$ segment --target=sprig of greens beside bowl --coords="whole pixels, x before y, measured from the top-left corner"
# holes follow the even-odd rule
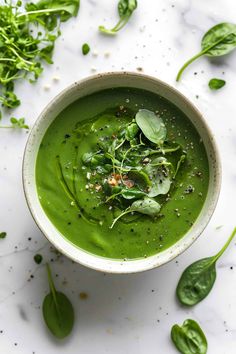
[[[182,66],[177,75],[176,81],[180,81],[180,80],[185,69],[193,62],[202,56],[206,56],[211,58],[223,56],[228,54],[233,51],[236,47],[236,24],[230,23],[221,23],[216,25],[209,29],[203,37],[201,43],[201,51],[190,59]]]
[[[188,266],[183,273],[179,281],[176,291],[177,297],[181,304],[188,306],[192,306],[195,305],[204,299],[209,294],[213,287],[216,279],[216,263],[223,254],[235,236],[236,232],[236,228],[235,228],[226,243],[218,253],[214,256],[201,259]]]
[[[136,9],[138,4],[137,1],[138,0],[119,0],[118,5],[118,12],[120,19],[118,23],[111,29],[107,29],[103,26],[99,26],[99,31],[104,34],[109,35],[114,35],[119,31],[126,25],[133,13]]]
[[[43,71],[42,61],[52,65],[52,56],[56,39],[60,36],[60,22],[64,22],[77,15],[79,8],[80,0],[68,1],[69,0],[49,1],[41,0],[36,3],[30,2],[23,6],[22,1],[17,1],[15,5],[10,1],[4,0],[4,4],[0,6],[0,40],[1,44],[0,67],[1,74],[0,81],[0,102],[4,108],[14,108],[20,105],[20,100],[16,95],[14,91],[14,85],[17,80],[22,79],[26,79],[32,83],[36,81]],[[18,124],[14,121],[12,126],[20,128],[27,129],[25,124]]]

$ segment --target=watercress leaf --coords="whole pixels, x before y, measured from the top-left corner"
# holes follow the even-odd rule
[[[132,141],[136,136],[139,131],[139,128],[137,124],[135,123],[137,122],[133,122],[128,125],[127,126],[125,130],[125,139],[129,141]]]
[[[190,319],[186,319],[181,327],[177,324],[172,327],[171,332],[171,338],[176,347],[180,353],[185,354],[206,354],[208,346],[206,337],[198,323]]]
[[[5,232],[1,232],[0,235],[0,239],[4,239],[7,235],[7,233]]]
[[[224,85],[225,87],[226,81],[221,79],[214,78],[210,80],[208,84],[209,88],[212,90],[217,90],[223,87]]]
[[[59,15],[62,22],[67,21],[70,17],[75,16],[77,16],[79,9],[80,4],[80,0],[41,0],[36,3],[30,3],[26,4],[25,8],[30,13],[26,14],[27,18],[31,20],[35,20],[40,17],[44,16],[48,17],[50,21],[54,20],[55,18],[53,14]],[[52,14],[50,16],[46,15],[48,14]],[[45,12],[41,11],[45,9]],[[54,27],[50,27],[50,31],[52,28]]]
[[[10,120],[10,121],[12,124],[12,126],[10,127],[14,128],[25,129],[29,129],[29,126],[25,124],[25,119],[23,118],[16,119],[15,117],[11,117]]]
[[[179,81],[181,77],[184,70],[193,62],[200,57],[204,55],[211,57],[216,57],[225,55],[229,53],[236,48],[236,24],[230,23],[221,23],[216,25],[209,29],[203,37],[201,44],[202,50],[186,62],[179,71],[176,78],[176,81]]]
[[[204,299],[208,295],[212,288],[215,282],[216,276],[216,262],[224,252],[235,235],[236,233],[236,227],[232,233],[228,240],[221,250],[214,256],[202,259],[195,262],[186,268],[181,277],[179,281],[177,286],[176,293],[178,300],[183,304],[188,306],[192,306],[198,303]]]
[[[145,197],[144,199],[133,202],[130,208],[130,211],[134,212],[132,211],[138,212],[142,214],[148,215],[152,217],[154,217],[158,215],[160,211],[161,207],[161,205],[153,199],[151,198]]]
[[[158,145],[162,145],[164,142],[166,138],[167,131],[164,123],[161,117],[157,116],[154,112],[144,109],[142,109],[137,112],[135,119],[137,124],[147,139],[154,143]]]
[[[49,284],[50,288],[50,292],[45,298],[43,302],[42,311],[43,309],[43,315],[46,325],[53,335],[60,339],[63,339],[71,333],[74,323],[74,311],[71,303],[67,296],[60,292],[56,290],[53,282],[49,265],[47,265],[48,277]]]

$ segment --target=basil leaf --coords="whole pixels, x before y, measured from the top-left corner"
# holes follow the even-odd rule
[[[200,57],[205,55],[211,57],[216,57],[225,55],[229,53],[236,48],[236,24],[230,23],[220,23],[211,28],[207,33],[203,36],[201,44],[202,50],[185,63],[179,71],[176,78],[176,81],[179,81],[181,77],[183,72],[187,67],[189,65],[194,61]]]
[[[209,88],[212,90],[217,90],[223,87],[224,85],[225,87],[226,81],[221,79],[214,78],[210,80],[208,84]]]
[[[137,112],[135,119],[137,124],[147,139],[154,143],[158,145],[162,145],[166,138],[167,131],[164,123],[161,117],[157,116],[154,112],[144,109],[142,109]]]
[[[216,276],[216,262],[224,252],[234,237],[236,233],[236,227],[232,233],[230,237],[226,243],[223,247],[215,256],[202,259],[195,262],[186,268],[181,277],[177,286],[176,292],[178,300],[183,304],[188,306],[192,306],[198,303],[204,299],[208,295],[212,288],[215,282]]]
[[[208,346],[206,337],[203,332],[198,323],[190,319],[186,319],[181,327],[176,324],[172,327],[171,332],[171,338],[176,347],[180,353],[185,354],[206,354]]]
[[[55,337],[62,339],[69,335],[71,333],[74,323],[74,311],[71,303],[67,296],[60,292],[56,290],[53,282],[50,269],[48,263],[47,265],[48,279],[50,288],[50,292],[45,298],[43,302],[43,306],[42,307],[44,320],[48,328]]]

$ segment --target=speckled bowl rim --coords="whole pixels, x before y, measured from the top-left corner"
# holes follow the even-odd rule
[[[66,88],[53,99],[46,107],[39,116],[30,132],[24,153],[22,171],[23,187],[26,200],[30,211],[34,220],[47,239],[62,253],[74,261],[92,269],[104,272],[121,274],[128,273],[135,273],[152,269],[160,266],[172,260],[189,248],[200,235],[208,224],[215,209],[219,196],[221,185],[221,164],[218,150],[212,133],[198,109],[181,93],[173,87],[158,79],[150,76],[139,73],[127,72],[109,72],[101,74],[94,75],[74,83]],[[174,104],[173,99],[166,98],[171,102],[181,109],[180,105],[189,109],[195,117],[196,121],[204,131],[205,137],[203,141],[207,140],[211,147],[204,144],[207,152],[210,168],[210,181],[206,201],[200,214],[191,229],[176,243],[166,250],[147,258],[131,260],[115,260],[98,256],[87,252],[74,245],[64,237],[60,233],[46,216],[38,199],[35,178],[35,165],[32,166],[32,159],[35,164],[38,150],[32,151],[38,134],[40,133],[40,127],[42,122],[47,120],[51,113],[56,110],[58,104],[81,89],[97,84],[104,79],[112,81],[106,88],[119,87],[127,87],[125,81],[131,80],[144,81],[163,90],[174,97],[179,102]],[[117,86],[113,84],[114,80],[121,80],[123,83]],[[142,89],[141,85],[128,86]],[[64,105],[66,106],[58,111],[60,112],[71,103]],[[195,126],[199,133],[201,138],[203,137],[196,126]],[[96,92],[100,89],[98,89],[90,92]]]

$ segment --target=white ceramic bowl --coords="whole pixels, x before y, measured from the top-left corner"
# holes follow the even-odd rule
[[[131,273],[143,271],[158,267],[168,262],[180,254],[190,246],[200,235],[208,223],[213,213],[216,206],[220,190],[221,180],[221,169],[218,152],[211,132],[199,111],[181,94],[173,88],[155,78],[140,74],[123,72],[117,72],[98,75],[76,82],[60,93],[57,97],[53,99],[40,115],[32,129],[26,146],[23,164],[23,182],[26,199],[30,210],[35,221],[43,233],[47,238],[59,251],[75,261],[85,266],[105,272],[114,273]],[[64,238],[48,218],[45,213],[41,205],[37,194],[35,178],[35,168],[37,155],[40,144],[45,133],[52,122],[62,110],[76,100],[82,97],[101,90],[115,87],[130,87],[144,89],[165,97],[183,111],[194,125],[199,133],[202,139],[206,149],[209,162],[210,176],[209,187],[205,203],[200,214],[194,224],[182,239],[168,249],[153,256],[143,259],[123,261],[104,258],[89,253],[75,246]]]

